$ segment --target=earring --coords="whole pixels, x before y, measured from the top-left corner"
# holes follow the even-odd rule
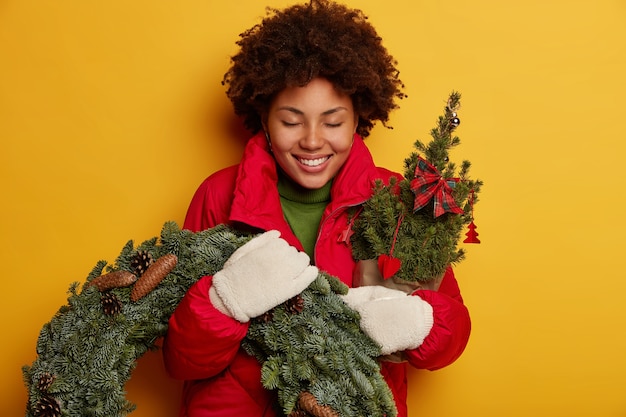
[[[270,138],[268,133],[267,130],[264,130],[264,132],[268,145],[270,152],[272,151],[272,146]]]

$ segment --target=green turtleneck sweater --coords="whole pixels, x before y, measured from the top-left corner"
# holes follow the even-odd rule
[[[306,253],[307,253],[314,264],[314,249],[317,237],[319,226],[323,212],[330,200],[330,191],[332,184],[332,180],[320,189],[313,190],[304,188],[291,180],[283,173],[279,171],[278,190],[284,216],[296,236],[302,244]]]

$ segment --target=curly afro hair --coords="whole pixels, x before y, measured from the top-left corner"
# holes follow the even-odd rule
[[[362,11],[326,0],[311,0],[308,4],[294,5],[282,10],[267,8],[263,21],[241,34],[237,44],[241,50],[231,58],[231,66],[224,76],[222,84],[227,85],[227,95],[233,104],[235,113],[244,118],[245,127],[254,132],[262,130],[262,118],[268,111],[271,101],[276,94],[288,87],[305,85],[317,76],[328,79],[339,92],[350,96],[359,119],[357,131],[362,137],[367,137],[376,120],[386,125],[391,111],[398,107],[397,100],[405,97],[394,58],[388,53],[376,31]]]

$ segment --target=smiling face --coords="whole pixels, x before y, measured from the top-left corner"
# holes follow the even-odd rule
[[[351,148],[358,121],[350,97],[337,92],[331,82],[323,78],[314,78],[304,87],[289,87],[278,93],[271,103],[264,127],[270,138],[272,151],[278,164],[291,179],[301,186],[308,189],[318,189],[322,187],[335,176],[347,159]]]

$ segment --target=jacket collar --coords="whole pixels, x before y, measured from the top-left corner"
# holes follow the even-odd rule
[[[285,228],[290,229],[283,217],[277,186],[278,175],[275,161],[270,152],[268,144],[263,132],[259,132],[249,140],[245,148],[239,167],[237,182],[235,187],[230,216],[231,221],[242,222],[264,230],[276,229],[285,232]],[[349,156],[335,178],[331,190],[331,201],[326,212],[332,212],[342,207],[354,206],[362,203],[370,197],[372,193],[373,182],[377,175],[377,171],[370,153],[360,136],[355,134],[353,143]]]

